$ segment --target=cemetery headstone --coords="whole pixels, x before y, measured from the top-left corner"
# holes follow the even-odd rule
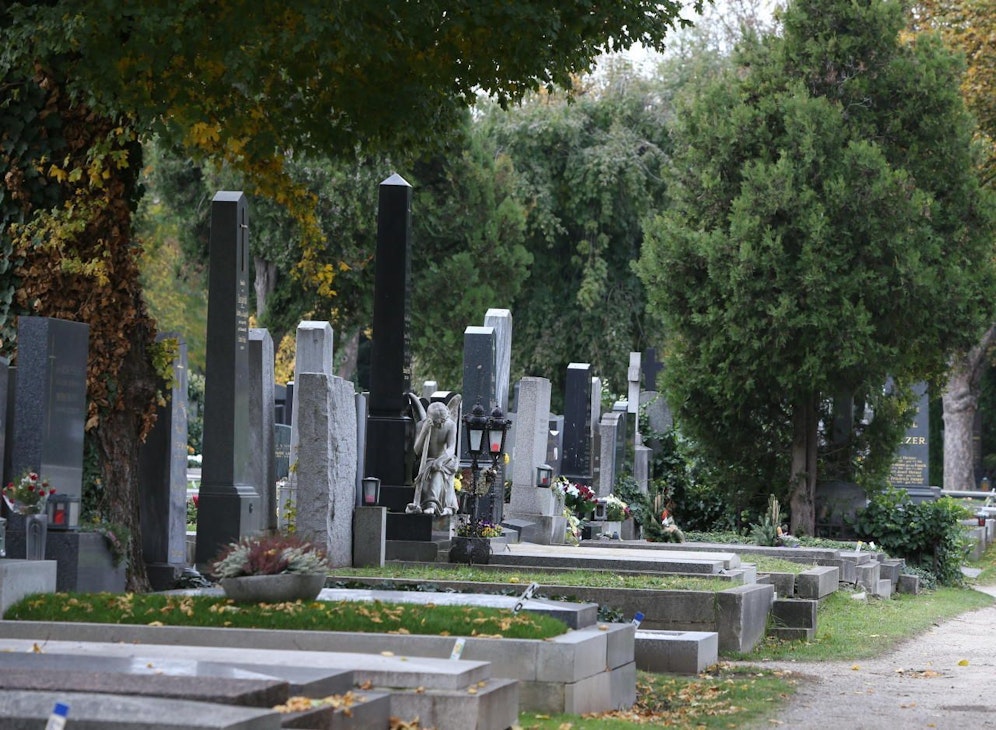
[[[379,190],[372,347],[368,405],[365,476],[381,478],[381,504],[401,513],[412,498],[414,423],[409,413],[408,394],[411,388],[411,360],[409,336],[411,273],[411,215],[412,187],[397,173],[381,183]]]
[[[617,474],[625,458],[624,450],[620,454],[620,444],[625,442],[625,414],[617,411],[613,411],[603,414],[599,428],[600,438],[600,451],[599,470],[596,493],[598,497],[605,497],[613,491]]]
[[[518,427],[515,432],[511,470],[512,489],[508,516],[519,521],[524,525],[520,539],[543,544],[563,544],[565,533],[565,521],[562,514],[562,507],[549,487],[537,487],[537,467],[546,464],[550,427],[551,382],[545,378],[527,377],[518,382],[518,388],[516,420]]]
[[[302,373],[296,382],[300,393],[298,421],[300,437],[297,467],[298,484],[296,526],[297,533],[323,546],[333,567],[343,567],[352,565],[352,533],[357,463],[356,436],[356,408],[352,383],[335,376],[318,373]]]
[[[208,565],[224,546],[258,530],[261,505],[260,497],[249,481],[249,444],[248,281],[249,261],[247,200],[241,191],[219,191],[212,200],[205,388],[203,426],[203,458],[199,499],[195,562],[199,565]]]
[[[511,311],[507,309],[492,308],[487,310],[483,326],[493,328],[495,335],[495,402],[506,415],[509,411],[509,393],[511,368],[512,328],[513,323]]]
[[[278,525],[276,515],[276,483],[274,437],[275,421],[274,386],[274,344],[267,329],[251,328],[249,334],[249,357],[250,481],[259,494],[261,503],[260,528],[264,530],[275,530]]]
[[[174,339],[177,344],[177,355],[172,365],[172,378],[168,401],[157,408],[157,421],[139,450],[139,500],[143,553],[151,586],[155,590],[165,590],[172,587],[186,565],[186,520],[188,417],[188,379],[187,350],[185,340],[174,334],[160,334],[157,339]]]
[[[561,474],[574,481],[591,485],[593,473],[592,454],[593,441],[592,434],[592,416],[593,410],[591,365],[587,363],[570,363],[567,369],[565,388],[563,442],[563,451],[561,463]]]
[[[494,328],[471,326],[465,329],[464,336],[463,369],[463,403],[464,413],[479,403],[489,415],[494,407],[496,382],[495,358],[496,336]],[[504,499],[503,495],[492,492],[477,499],[477,515],[482,518],[497,523],[501,521]],[[466,442],[461,442],[461,466],[467,468],[472,464]],[[490,466],[489,458],[486,454],[477,461],[483,470]],[[503,483],[503,479],[497,479],[498,486]]]
[[[9,478],[14,481],[27,471],[35,471],[48,481],[58,494],[66,495],[71,500],[79,501],[82,493],[84,430],[86,414],[86,386],[89,326],[84,323],[41,317],[20,316],[18,320],[17,369],[15,379]]]
[[[929,482],[929,397],[926,383],[919,383],[912,388],[918,400],[916,413],[893,462],[888,480],[893,487],[906,489],[913,498],[934,497]]]
[[[325,321],[301,321],[297,327],[295,345],[295,387],[289,389],[292,404],[291,427],[291,469],[287,480],[286,493],[283,499],[290,504],[287,509],[281,509],[278,515],[278,526],[285,528],[290,526],[283,518],[293,513],[296,498],[297,472],[293,465],[297,462],[299,439],[297,425],[302,402],[300,396],[300,376],[304,373],[318,373],[331,375],[333,366],[333,332],[330,324]]]

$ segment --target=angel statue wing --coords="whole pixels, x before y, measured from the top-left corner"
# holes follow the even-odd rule
[[[460,413],[462,401],[462,394],[457,394],[452,397],[447,405],[448,411],[449,409],[451,419],[459,426],[460,420]]]

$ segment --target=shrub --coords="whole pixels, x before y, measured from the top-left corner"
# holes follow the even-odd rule
[[[969,546],[960,522],[966,515],[965,509],[949,496],[937,500],[913,503],[905,491],[890,488],[871,497],[868,506],[849,521],[859,539],[877,543],[891,556],[905,559],[908,564],[933,573],[938,583],[944,585],[959,585],[963,580],[960,567],[968,552]]]

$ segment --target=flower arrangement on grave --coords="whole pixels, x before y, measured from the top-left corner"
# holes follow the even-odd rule
[[[11,511],[23,515],[40,513],[44,511],[49,496],[55,494],[56,490],[50,486],[48,481],[35,472],[26,472],[18,482],[9,482],[2,490],[3,498]]]
[[[277,534],[244,537],[226,546],[213,561],[212,566],[215,575],[219,578],[232,578],[244,576],[291,574],[324,574],[329,572],[330,568],[324,549],[293,534]]]
[[[668,509],[664,508],[661,514],[661,537],[659,541],[663,542],[680,543],[684,542],[684,534],[678,527],[675,522]]]
[[[558,490],[563,492],[566,507],[581,518],[585,518],[594,511],[597,498],[593,490],[586,485],[572,482],[563,476],[559,476],[555,481]]]
[[[502,526],[486,520],[461,522],[457,527],[456,533],[458,537],[473,537],[490,538],[499,537],[504,534]]]
[[[563,511],[563,515],[566,519],[565,534],[565,541],[569,544],[579,546],[582,534],[581,521],[569,508],[565,507]]]
[[[631,517],[632,513],[627,503],[610,493],[604,500],[606,512],[606,520],[614,522],[620,522]]]
[[[112,566],[116,568],[123,564],[127,569],[129,554],[129,547],[132,535],[126,526],[116,523],[98,521],[85,525],[81,529],[98,533],[103,537],[111,558]]]

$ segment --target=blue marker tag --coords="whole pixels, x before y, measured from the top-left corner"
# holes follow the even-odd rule
[[[631,623],[638,628],[644,617],[644,614],[641,612],[636,612],[636,613]]]

